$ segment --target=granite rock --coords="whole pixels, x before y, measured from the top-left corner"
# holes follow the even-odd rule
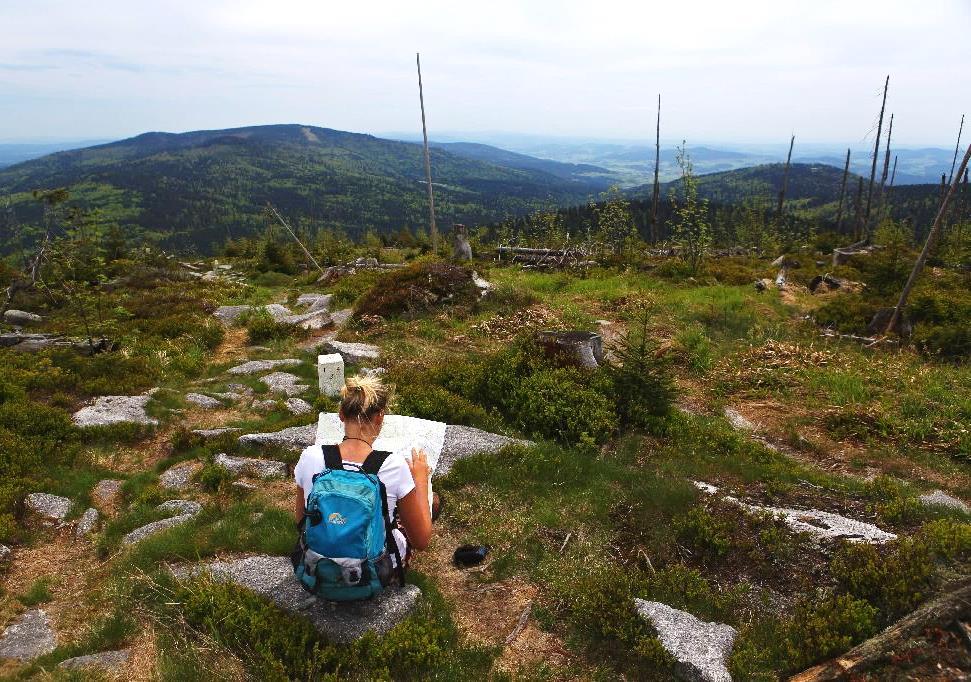
[[[107,651],[66,659],[57,666],[62,669],[78,671],[83,670],[98,669],[113,673],[120,673],[127,665],[131,657],[131,649]]]
[[[120,498],[123,481],[115,479],[103,479],[96,484],[92,490],[91,495],[92,501],[98,506],[103,509],[112,508],[116,506]]]
[[[267,372],[279,367],[294,366],[299,365],[301,361],[297,359],[278,359],[274,360],[257,360],[249,361],[229,369],[227,373],[233,375],[257,374],[258,373]]]
[[[343,357],[345,364],[360,364],[375,361],[380,358],[380,348],[374,345],[361,343],[343,342],[332,340],[327,343],[326,347],[330,352],[339,354]]]
[[[40,609],[26,611],[17,622],[6,627],[0,639],[0,658],[7,658],[14,659],[24,662],[33,660],[52,651],[56,648],[56,636],[46,612]]]
[[[25,326],[39,323],[43,321],[43,317],[39,315],[25,311],[13,309],[9,309],[4,312],[3,318],[6,323],[16,326]]]
[[[244,476],[265,479],[287,477],[287,467],[285,463],[273,460],[231,456],[224,453],[219,453],[214,456],[214,463],[236,476]]]
[[[301,415],[313,412],[313,406],[305,400],[295,397],[293,397],[286,400],[285,403],[286,408],[294,415]]]
[[[301,377],[285,372],[275,372],[261,377],[260,381],[266,385],[272,392],[282,394],[290,397],[294,397],[306,392],[309,388],[308,384],[300,383],[303,381]]]
[[[692,682],[732,682],[727,665],[738,632],[727,624],[704,622],[689,613],[675,609],[662,603],[635,599],[635,605],[639,615],[654,627],[663,646],[676,659],[676,671],[682,679]]]
[[[147,524],[132,531],[122,538],[122,545],[131,545],[167,529],[187,523],[201,511],[202,507],[198,502],[183,500],[169,500],[158,506],[157,510],[173,514],[173,516]]]
[[[206,429],[196,429],[192,431],[192,433],[201,437],[205,440],[209,440],[217,438],[228,433],[234,433],[239,431],[242,429],[235,427],[220,427],[222,428]]]
[[[435,477],[444,476],[449,472],[455,461],[477,454],[494,454],[506,446],[515,444],[528,446],[533,444],[531,441],[516,439],[466,426],[448,425],[445,430],[445,435],[441,454],[434,472]]]
[[[70,511],[73,504],[71,500],[67,498],[46,493],[31,493],[25,497],[25,504],[28,510],[40,516],[53,521],[62,522]]]
[[[943,507],[960,511],[966,514],[971,513],[971,508],[963,501],[941,490],[937,490],[922,495],[917,499],[925,506],[932,506]]]
[[[247,434],[240,436],[238,440],[242,444],[280,446],[290,450],[300,451],[313,444],[316,431],[316,424],[291,427],[275,432]]]
[[[158,420],[151,417],[145,412],[145,407],[151,399],[150,393],[136,396],[103,396],[95,399],[92,404],[82,408],[73,414],[73,420],[76,425],[82,427],[100,426],[121,423],[131,423],[149,425],[158,425]]]
[[[187,461],[174,465],[159,476],[159,484],[162,488],[179,491],[192,487],[191,480],[196,471],[201,468],[201,464],[196,461]]]
[[[189,393],[185,395],[186,401],[205,409],[220,409],[224,406],[219,400],[203,394],[195,393]]]
[[[100,514],[95,508],[89,508],[82,514],[75,527],[75,535],[78,537],[84,537],[95,531],[100,519]]]

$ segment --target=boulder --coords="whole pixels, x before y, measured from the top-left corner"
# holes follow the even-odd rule
[[[115,674],[121,673],[128,663],[131,657],[131,649],[122,649],[124,650],[106,651],[67,659],[58,664],[58,668],[74,671],[79,671],[96,669]]]
[[[241,397],[250,396],[254,394],[254,390],[245,384],[237,383],[229,383],[227,386],[227,390]]]
[[[246,305],[236,305],[234,306],[220,306],[213,312],[213,316],[220,320],[226,326],[232,325],[242,314],[249,311],[252,306]]]
[[[966,503],[959,499],[950,495],[942,490],[936,490],[929,493],[925,493],[918,498],[921,503],[925,506],[935,507],[942,507],[957,510],[966,514],[971,514],[971,508]]]
[[[319,392],[323,395],[330,397],[334,397],[338,396],[345,383],[345,374],[344,359],[342,355],[338,353],[318,355],[318,370]]]
[[[307,312],[328,311],[333,294],[311,293],[306,293],[298,296],[296,303],[307,308]]]
[[[159,486],[165,489],[180,491],[192,487],[191,477],[202,467],[199,462],[193,460],[180,463],[173,466],[161,474],[159,478]]]
[[[313,412],[313,406],[305,400],[295,397],[286,399],[285,404],[286,408],[294,415],[301,415]]]
[[[297,326],[303,329],[312,330],[322,329],[331,325],[332,321],[330,316],[327,310],[315,310],[306,313],[285,317],[283,322]]]
[[[73,502],[69,499],[64,497],[43,493],[31,493],[25,497],[25,504],[28,510],[40,516],[50,520],[59,522],[63,521],[71,509]]]
[[[0,564],[9,560],[12,554],[11,548],[5,545],[0,544]]]
[[[302,383],[302,378],[292,374],[284,372],[274,372],[264,376],[260,380],[273,392],[282,394],[291,397],[304,393],[309,389],[308,385]]]
[[[156,510],[172,514],[174,516],[147,524],[130,532],[122,538],[122,545],[131,545],[167,529],[185,524],[201,512],[202,508],[198,502],[183,500],[169,500],[158,506]]]
[[[257,400],[252,403],[252,408],[261,412],[269,412],[275,410],[278,405],[278,401],[271,399],[267,399],[263,400]]]
[[[25,326],[37,324],[43,321],[42,316],[25,311],[13,309],[10,309],[4,312],[4,321],[9,324],[17,326]]]
[[[380,357],[380,348],[370,344],[346,342],[334,341],[329,341],[325,347],[332,353],[340,354],[346,364],[360,364],[372,361],[377,361]]]
[[[224,406],[219,400],[203,394],[195,393],[189,393],[185,395],[186,401],[205,409],[220,409]]]
[[[79,519],[75,527],[75,535],[78,537],[83,537],[93,533],[100,519],[99,511],[93,508],[88,508]]]
[[[301,361],[297,359],[279,359],[275,360],[259,360],[249,361],[229,369],[227,373],[233,375],[240,375],[255,374],[269,371],[279,367],[294,366],[299,365]]]
[[[96,484],[92,490],[91,495],[92,501],[103,510],[114,508],[117,504],[120,498],[123,481],[115,479],[103,479]]]
[[[327,640],[337,643],[351,643],[370,630],[379,635],[387,632],[411,614],[421,593],[417,586],[409,584],[400,590],[389,589],[374,599],[358,602],[331,602],[317,599],[304,590],[294,575],[290,557],[257,555],[229,561],[214,561],[190,567],[173,568],[173,575],[182,580],[200,575],[209,575],[216,580],[230,581],[267,598],[279,607],[291,613],[307,618]]]
[[[688,613],[658,602],[635,599],[635,606],[640,616],[654,627],[663,646],[676,660],[676,671],[681,678],[693,682],[731,682],[732,678],[726,665],[738,633],[734,628],[726,624],[705,622]]]
[[[130,423],[148,425],[158,425],[158,420],[151,417],[145,412],[145,407],[151,399],[150,393],[136,396],[103,396],[95,399],[91,405],[82,408],[73,414],[73,421],[77,426],[84,427],[102,426],[119,423]]]
[[[0,658],[15,659],[24,662],[30,661],[53,651],[56,647],[56,637],[47,614],[43,609],[34,609],[28,611],[15,623],[6,627],[0,639]]]
[[[304,426],[298,426],[286,428],[276,432],[246,434],[239,437],[239,443],[261,446],[279,446],[289,450],[301,451],[308,446],[313,444],[317,425],[311,424]]]
[[[349,308],[343,309],[331,313],[331,318],[335,327],[342,327],[350,320],[353,315],[353,310]]]
[[[287,477],[287,467],[285,463],[273,460],[230,456],[224,453],[218,453],[214,459],[214,463],[225,469],[234,476],[249,476],[255,478],[266,479]]]
[[[457,460],[477,454],[493,454],[510,444],[532,445],[531,441],[522,440],[488,432],[473,427],[454,425],[446,425],[443,446],[434,473],[434,477],[445,476]]]

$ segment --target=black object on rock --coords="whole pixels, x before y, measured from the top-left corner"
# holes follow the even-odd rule
[[[456,549],[453,559],[456,564],[461,567],[468,567],[480,564],[485,558],[490,548],[488,546],[466,545],[462,545]]]

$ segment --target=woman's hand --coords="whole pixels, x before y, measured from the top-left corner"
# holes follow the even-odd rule
[[[427,456],[424,450],[412,448],[412,457],[408,463],[409,468],[416,484],[421,483],[428,483],[430,476],[430,471],[427,460]]]

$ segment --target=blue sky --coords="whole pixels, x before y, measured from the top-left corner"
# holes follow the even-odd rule
[[[146,3],[127,1],[0,0],[0,140],[124,137],[149,130],[179,131],[269,123],[297,122],[363,132],[418,130],[414,53],[421,49],[430,131],[501,131],[605,138],[650,139],[657,93],[664,97],[663,137],[693,141],[778,142],[794,131],[799,141],[859,145],[872,137],[884,75],[892,74],[888,109],[896,112],[894,134],[899,144],[953,146],[960,114],[971,109],[971,0],[852,0],[736,0],[732,2],[553,2],[384,2],[169,0]]]

